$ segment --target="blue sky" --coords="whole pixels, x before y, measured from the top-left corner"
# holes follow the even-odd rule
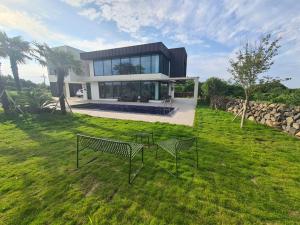
[[[231,78],[227,71],[229,58],[234,56],[234,52],[246,41],[255,41],[263,35],[269,33],[281,38],[281,46],[280,53],[275,59],[275,63],[268,75],[284,78],[291,77],[291,81],[284,83],[290,87],[296,88],[300,86],[300,0],[213,0],[209,1],[203,0],[188,1],[172,0],[155,1],[129,0],[110,1],[106,0],[54,0],[50,1],[42,0],[0,0],[0,30],[4,30],[9,36],[22,35],[24,39],[30,41],[34,40],[47,43],[51,46],[69,45],[85,51],[105,49],[151,42],[163,41],[168,48],[185,46],[188,53],[188,76],[199,76],[202,81],[211,76],[216,76],[227,80]],[[42,75],[47,73],[45,69],[32,61],[27,64],[20,66],[20,76],[36,82],[42,82]],[[2,72],[6,74],[10,73],[9,63],[2,59]]]

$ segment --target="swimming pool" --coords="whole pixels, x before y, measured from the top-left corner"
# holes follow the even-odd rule
[[[130,105],[113,104],[99,103],[84,103],[86,104],[82,104],[72,105],[71,108],[86,109],[94,109],[106,111],[126,112],[135,113],[148,114],[163,115],[165,116],[170,115],[174,112],[174,108],[172,107],[164,107],[150,106]]]

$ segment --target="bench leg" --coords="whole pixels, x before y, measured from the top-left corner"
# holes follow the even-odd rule
[[[198,169],[198,162],[199,164],[198,160],[199,162],[198,155],[198,148],[197,139],[196,142],[196,165]]]
[[[79,168],[79,145],[78,147],[79,143],[79,139],[77,135],[77,147],[76,156],[77,154],[76,159],[76,167]]]
[[[176,176],[178,179],[178,158],[177,151],[176,149],[175,158],[175,162],[176,172]]]
[[[153,131],[151,137],[152,135],[152,145],[154,145],[154,136]]]
[[[150,140],[149,136],[147,137],[148,143],[148,149],[150,146]]]
[[[130,156],[129,163],[129,170],[128,183],[131,184],[139,173],[142,168],[143,168],[144,164],[144,148],[141,149],[142,153],[142,164],[140,168],[138,169],[137,170],[133,176],[134,177],[131,177],[132,169],[132,160]]]

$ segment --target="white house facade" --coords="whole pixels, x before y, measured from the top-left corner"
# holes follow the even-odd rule
[[[174,83],[183,80],[191,79],[195,81],[194,92],[194,98],[196,103],[198,92],[198,77],[186,77],[187,54],[185,48],[177,48],[169,49],[161,42],[153,43],[98,51],[86,52],[67,46],[56,47],[63,51],[68,51],[72,53],[74,57],[82,61],[82,74],[76,75],[71,69],[68,75],[65,79],[65,94],[67,98],[74,97],[79,89],[83,89],[83,99],[88,100],[100,100],[127,101],[131,102],[140,101],[146,102],[151,101],[161,101],[167,98],[174,98]],[[56,81],[55,68],[48,64],[48,72],[51,90],[53,95],[56,95]]]

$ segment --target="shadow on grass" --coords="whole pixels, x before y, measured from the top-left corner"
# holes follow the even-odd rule
[[[95,220],[108,223],[116,219],[125,223],[149,223],[154,220],[177,224],[202,223],[217,223],[223,220],[214,215],[220,213],[227,216],[226,223],[241,223],[246,220],[250,223],[255,223],[261,220],[271,220],[285,218],[281,208],[288,205],[291,201],[290,197],[281,198],[284,194],[281,189],[274,190],[266,185],[258,185],[265,179],[273,174],[268,170],[268,165],[261,167],[262,158],[250,157],[243,147],[256,140],[259,135],[250,133],[251,128],[247,131],[236,130],[233,126],[227,127],[232,117],[223,113],[208,111],[197,115],[196,129],[188,127],[165,124],[114,120],[77,115],[67,116],[42,114],[26,118],[8,119],[0,115],[0,122],[7,127],[5,137],[13,139],[5,149],[0,149],[0,155],[5,158],[5,164],[0,164],[3,169],[6,164],[7,178],[12,184],[4,189],[0,189],[0,195],[17,198],[15,202],[5,208],[4,213],[9,210],[14,217],[10,219],[11,223],[24,224],[39,219],[39,222],[54,221],[84,224],[88,222],[88,214]],[[159,160],[155,160],[155,148],[145,149],[145,166],[132,185],[127,184],[127,162],[113,155],[97,153],[90,151],[83,152],[82,158],[83,162],[88,161],[90,157],[98,156],[97,160],[83,166],[79,170],[75,170],[76,133],[82,133],[102,137],[108,137],[120,140],[128,141],[133,139],[131,132],[142,131],[154,130],[156,140],[161,140],[173,136],[186,136],[197,135],[199,139],[199,169],[195,168],[189,152],[183,152],[180,162],[180,179],[175,179],[159,168],[163,166],[171,167],[172,163],[167,153],[160,151]],[[249,143],[242,143],[249,134]],[[268,136],[274,133],[262,129]],[[22,192],[21,196],[13,196],[18,192]],[[277,200],[280,204],[272,204]],[[16,184],[15,175],[19,180]],[[139,156],[136,161],[140,160]]]

